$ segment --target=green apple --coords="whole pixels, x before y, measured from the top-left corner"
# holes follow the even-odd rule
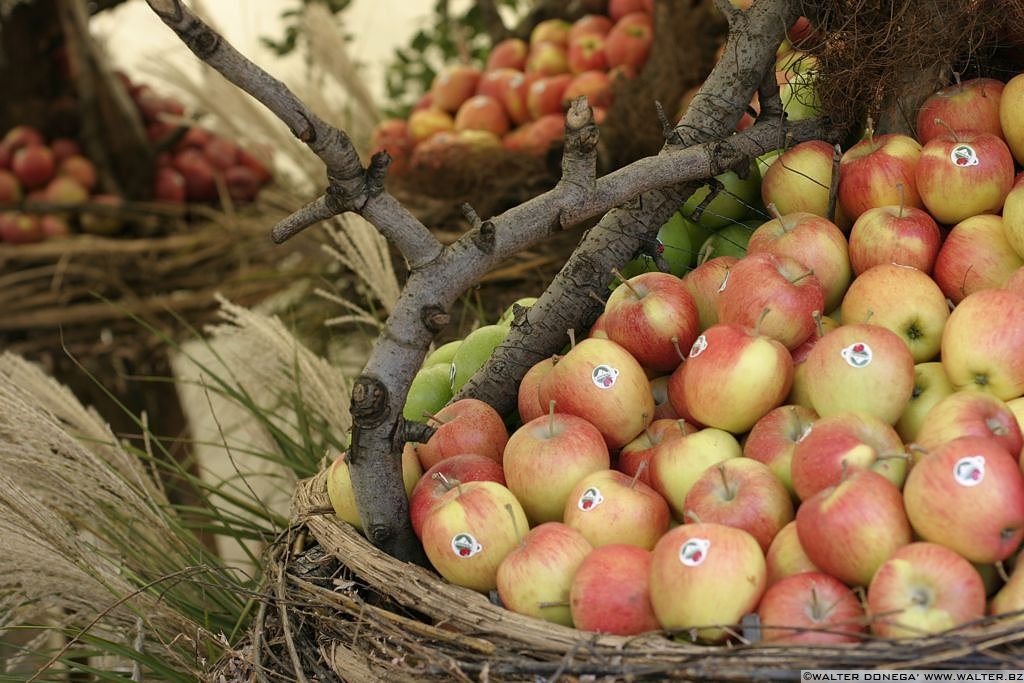
[[[756,163],[751,161],[746,178],[741,178],[733,171],[728,171],[714,177],[723,185],[723,189],[708,203],[698,222],[705,227],[711,229],[721,228],[745,217],[760,197],[760,174]],[[704,185],[694,192],[681,208],[680,213],[686,217],[691,216],[696,209],[711,191],[710,185]]]
[[[462,387],[488,359],[495,349],[506,337],[510,329],[508,325],[502,324],[493,324],[479,327],[467,335],[456,351],[452,361],[451,386],[453,393],[458,392]]]
[[[732,223],[716,231],[706,239],[699,252],[698,262],[703,262],[718,256],[731,256],[737,258],[741,258],[746,255],[746,248],[752,233],[763,221],[751,219]]]
[[[422,365],[424,368],[431,365],[438,364],[450,365],[454,358],[456,351],[461,344],[463,340],[459,339],[445,343],[427,355]]]
[[[760,156],[756,157],[754,161],[757,166],[760,175],[763,177],[763,175],[768,169],[782,154],[785,150],[780,148],[765,153]]]
[[[803,120],[819,116],[821,112],[821,99],[814,86],[817,77],[818,63],[816,58],[802,51],[793,51],[783,56],[776,64],[780,95],[787,118],[791,121]]]
[[[450,363],[435,363],[421,368],[414,377],[409,388],[403,412],[405,419],[416,422],[426,422],[429,415],[434,415],[451,400],[453,394],[450,381]]]
[[[498,324],[510,325],[514,321],[515,313],[515,306],[518,305],[524,308],[529,308],[539,299],[536,297],[522,297],[513,302],[512,304],[507,307],[498,320]]]

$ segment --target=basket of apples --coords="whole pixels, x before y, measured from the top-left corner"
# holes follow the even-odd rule
[[[527,300],[498,321],[429,353],[406,398],[406,417],[433,427],[424,441],[407,443],[401,460],[411,522],[430,567],[417,567],[382,554],[362,534],[344,454],[297,490],[295,514],[314,541],[283,573],[282,614],[313,621],[336,674],[346,679],[431,680],[621,679],[798,680],[800,669],[935,668],[994,669],[1016,662],[1024,639],[1024,562],[1018,560],[1024,540],[1024,246],[1024,74],[1008,79],[978,78],[953,84],[929,97],[920,108],[915,135],[866,133],[833,164],[831,145],[811,141],[782,151],[761,176],[760,201],[775,210],[748,233],[738,254],[714,256],[694,245],[694,230],[667,225],[662,246],[682,263],[682,276],[648,258],[644,272],[621,276],[592,329],[528,371],[517,388],[517,410],[507,415],[459,391],[513,326],[529,315]]]

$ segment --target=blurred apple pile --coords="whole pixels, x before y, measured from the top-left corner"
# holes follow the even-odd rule
[[[412,167],[437,167],[451,150],[473,151],[501,148],[538,156],[564,137],[564,113],[570,101],[584,95],[594,110],[596,123],[601,123],[612,101],[615,78],[633,78],[646,63],[653,39],[653,0],[609,0],[607,15],[589,14],[571,23],[557,18],[540,22],[527,39],[511,38],[495,44],[483,68],[467,64],[448,65],[436,76],[431,88],[415,106],[408,119],[387,119],[376,126],[370,143],[374,151],[386,148],[393,160],[392,173],[399,174]]]
[[[826,219],[832,167],[832,146],[812,140],[782,152],[715,197],[698,221],[688,217],[700,195],[664,226],[644,272],[623,275],[587,337],[529,369],[518,388],[517,414],[504,417],[478,399],[451,399],[533,300],[430,354],[411,385],[405,416],[437,427],[427,443],[407,443],[402,459],[413,527],[438,573],[452,583],[496,595],[508,609],[585,630],[625,634],[668,628],[703,643],[726,643],[756,613],[762,640],[783,643],[849,643],[868,633],[884,638],[915,637],[944,630],[986,615],[1024,609],[1024,561],[1017,560],[1024,537],[1024,179],[1015,175],[1024,160],[1024,74],[1005,82],[984,77],[959,83],[930,96],[917,116],[918,137],[868,134],[844,153],[839,168],[837,222]],[[708,220],[737,221],[719,201],[772,207],[775,216],[746,227],[741,249],[717,256],[707,242]],[[344,455],[330,468],[327,491],[340,518],[359,525]]]
[[[39,129],[30,125],[18,125],[5,132],[0,141],[0,206],[36,202],[60,206],[50,211],[0,210],[0,243],[23,244],[64,237],[77,232],[105,235],[120,234],[126,223],[112,210],[101,212],[81,211],[86,205],[119,207],[124,198],[104,191],[96,166],[86,157],[77,141],[66,137],[47,139]],[[153,201],[173,203],[213,202],[220,197],[219,182],[224,191],[234,202],[251,202],[272,177],[262,159],[227,139],[199,126],[181,124],[185,108],[176,99],[158,96],[148,85],[135,84],[122,74],[121,78],[145,123],[148,138],[158,148],[167,148],[157,154],[152,197]]]

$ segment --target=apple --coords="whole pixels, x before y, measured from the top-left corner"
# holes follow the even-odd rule
[[[260,188],[259,180],[255,173],[248,166],[235,165],[226,169],[223,173],[227,193],[230,198],[237,202],[249,202],[255,200]]]
[[[954,392],[954,387],[950,382],[940,360],[916,364],[914,370],[915,375],[914,386],[910,400],[895,425],[897,431],[904,443],[909,444],[916,441],[923,422],[933,407],[946,397]]]
[[[448,491],[460,484],[475,481],[493,481],[502,485],[506,484],[502,466],[491,458],[477,454],[467,453],[446,458],[421,474],[409,493],[409,507],[411,524],[417,537],[421,537],[423,520]],[[415,460],[418,467],[417,444],[409,442],[405,446],[402,453],[403,463],[403,473],[406,461],[411,458]]]
[[[747,530],[754,538],[766,553],[771,542],[780,529],[794,519],[794,509],[790,494],[780,479],[763,463],[744,457],[729,459],[706,469],[689,490],[683,504],[685,517],[707,523],[718,523]]]
[[[473,95],[465,100],[456,112],[454,119],[454,130],[482,130],[490,132],[500,137],[509,131],[510,123],[508,117],[501,102],[495,98],[487,95]]]
[[[986,599],[983,581],[977,570],[965,559],[952,550],[936,543],[915,542],[898,549],[878,570],[868,586],[867,603],[872,633],[883,638],[913,638],[946,631],[960,625],[979,619],[985,614]]]
[[[1010,244],[1003,226],[1003,218],[998,215],[983,214],[969,217],[956,224],[945,238],[938,253],[934,267],[934,278],[946,296],[956,304],[966,296],[983,289],[1002,287],[1016,269],[1024,265],[1024,258],[1017,254]]]
[[[610,16],[602,14],[586,14],[572,22],[568,34],[568,42],[571,44],[574,39],[580,36],[587,35],[594,35],[605,36],[611,29],[615,22]]]
[[[783,54],[776,64],[776,75],[779,86],[779,92],[786,118],[792,122],[821,116],[822,105],[820,96],[815,86],[820,68],[817,58],[803,50],[792,50]]]
[[[621,543],[630,544],[649,550],[668,529],[670,520],[670,512],[666,501],[650,486],[617,470],[608,469],[594,472],[580,479],[568,496],[563,514],[564,523],[580,531],[587,540],[596,548],[607,545]]]
[[[562,95],[564,108],[575,99],[582,96],[587,98],[588,104],[592,107],[607,107],[611,105],[613,97],[610,80],[606,72],[597,70],[588,70],[577,73],[567,86]]]
[[[516,495],[523,507],[531,526],[550,521],[561,521],[568,496],[580,479],[598,470],[607,470],[610,466],[610,456],[603,437],[596,427],[580,417],[555,412],[558,406],[552,405],[550,413],[527,422],[510,436],[504,450],[502,462],[508,488]]]
[[[547,407],[542,404],[539,397],[538,388],[541,379],[554,367],[557,357],[552,356],[541,360],[529,368],[521,380],[517,395],[517,411],[524,424],[547,413]]]
[[[847,472],[857,469],[869,469],[885,476],[897,489],[902,486],[906,475],[908,460],[900,437],[891,425],[875,416],[854,412],[839,412],[820,418],[813,423],[808,434],[795,445],[791,465],[791,474],[794,491],[801,500],[807,500],[819,491],[838,484]]]
[[[332,463],[328,470],[326,481],[327,494],[333,509],[337,517],[350,524],[357,529],[362,530],[361,522],[356,502],[348,463],[346,459],[346,453],[341,453]],[[401,456],[402,478],[406,495],[410,497],[417,483],[423,475],[423,471],[414,451],[403,449]]]
[[[717,308],[717,300],[726,283],[727,274],[738,259],[733,256],[718,256],[702,262],[682,278],[683,284],[694,298],[698,311],[700,329],[704,330],[718,321]]]
[[[46,186],[43,190],[43,197],[44,201],[71,205],[80,204],[89,200],[89,191],[75,179],[69,176],[55,176]]]
[[[237,147],[234,142],[218,136],[213,136],[203,148],[203,153],[210,165],[222,172],[233,166],[237,163]]]
[[[507,554],[498,566],[496,576],[497,592],[503,606],[511,611],[571,627],[574,621],[569,607],[570,591],[573,579],[585,558],[594,551],[592,546],[578,531],[559,522],[547,522],[530,529],[517,547]]]
[[[682,383],[683,403],[687,412],[702,424],[737,434],[746,432],[769,411],[782,404],[789,392],[792,383],[793,365],[792,357],[781,343],[757,330],[730,323],[717,323],[703,332],[692,345],[685,363],[687,367]]]
[[[940,353],[944,369],[952,384],[959,389],[966,387],[983,390],[1005,401],[1024,394],[1024,354],[1020,353],[1024,345],[1024,295],[1002,289],[987,289],[968,295],[953,310],[944,328]]]
[[[691,218],[705,227],[712,230],[718,229],[741,220],[749,214],[752,206],[756,205],[760,197],[761,176],[756,164],[751,162],[742,178],[734,171],[727,171],[714,177],[714,182],[700,186],[684,203],[680,210],[681,215]],[[706,200],[714,188],[718,188],[715,196],[710,201]],[[694,216],[695,212],[703,203],[704,207],[699,216]]]
[[[646,369],[659,373],[672,372],[682,360],[681,353],[690,348],[699,333],[699,317],[695,302],[678,277],[669,273],[650,272],[640,274],[626,280],[610,294],[604,308],[604,327],[609,339],[619,344],[627,351]]]
[[[45,214],[39,217],[39,228],[44,234],[46,239],[57,239],[67,237],[72,234],[72,230],[68,220],[64,217],[51,214]]]
[[[922,420],[916,439],[917,446],[926,451],[936,450],[945,443],[961,436],[990,437],[999,442],[1010,455],[1019,461],[1024,443],[1024,437],[1015,415],[1005,402],[990,394],[978,391],[957,391],[949,394],[936,403]]]
[[[688,365],[686,362],[680,364],[670,376],[666,388],[670,405],[674,413],[682,420],[688,424],[701,428],[705,426],[697,421],[693,416],[689,408],[686,404],[686,398],[684,390],[685,378]]]
[[[41,132],[35,127],[27,125],[17,125],[8,130],[0,141],[0,146],[10,150],[12,153],[23,147],[31,145],[45,145],[45,139]]]
[[[815,315],[815,332],[802,344],[791,352],[794,362],[794,372],[792,388],[785,402],[813,409],[807,389],[807,370],[805,361],[811,350],[827,332],[839,327],[838,321],[828,316]]]
[[[0,204],[15,203],[21,200],[23,194],[20,182],[14,174],[6,170],[0,169]]]
[[[172,166],[162,166],[155,169],[153,195],[155,201],[183,203],[187,200],[187,188],[184,176]]]
[[[702,225],[683,216],[680,212],[676,212],[661,226],[656,236],[656,250],[667,266],[669,272],[678,277],[683,278],[691,272],[696,264],[699,249],[711,232]],[[654,270],[658,269],[656,264],[652,262],[645,270]],[[648,255],[641,258],[652,261]]]
[[[527,41],[520,38],[510,37],[495,43],[486,60],[484,71],[484,77],[489,72],[504,68],[516,69],[521,71],[525,65],[529,47]]]
[[[654,452],[649,461],[651,487],[666,501],[675,519],[681,523],[685,521],[685,500],[693,486],[708,468],[730,459],[742,457],[742,449],[735,437],[728,432],[719,429],[708,427],[686,435],[679,439],[665,440],[655,446]]]
[[[846,216],[854,221],[868,209],[900,204],[910,207],[924,207],[916,189],[915,171],[922,149],[921,143],[907,135],[893,133],[876,136],[870,130],[868,136],[849,148],[841,157],[838,199]]]
[[[116,234],[124,228],[125,223],[117,211],[112,213],[96,211],[97,212],[87,211],[79,215],[79,226],[82,232],[99,235],[108,236]],[[93,205],[118,209],[125,202],[120,196],[107,194],[96,194],[91,197],[90,204]]]
[[[539,381],[538,394],[542,405],[548,405],[551,400],[556,401],[559,411],[579,416],[589,421],[601,431],[610,449],[618,449],[628,443],[647,427],[653,419],[654,402],[644,370],[633,356],[620,345],[609,339],[589,338],[576,343]]]
[[[949,132],[937,136],[924,144],[915,175],[918,190],[925,208],[941,224],[952,225],[978,214],[995,213],[999,211],[1013,183],[1014,161],[1008,147],[1002,139],[990,133],[964,131],[955,133]]]
[[[1003,138],[1003,127],[1000,122],[1000,103],[1005,84],[1001,81],[991,78],[976,78],[957,83],[937,91],[923,101],[916,118],[916,137],[923,145],[935,138],[948,133],[950,128],[957,132],[969,131],[982,132]]]
[[[812,425],[819,417],[814,410],[805,406],[788,404],[776,407],[767,413],[754,424],[743,441],[743,456],[764,463],[783,484],[791,494],[795,495],[791,473],[791,465],[794,449],[811,431]]]
[[[1018,163],[1024,165],[1024,133],[1021,129],[1019,122],[1024,114],[1024,79],[1018,74],[1006,82],[1000,99],[999,116],[1004,138]]]
[[[659,626],[650,599],[650,580],[652,557],[650,550],[627,544],[610,544],[593,549],[581,562],[572,580],[569,595],[569,602],[573,625],[580,630],[627,636],[658,630]]]
[[[730,224],[716,230],[704,241],[698,253],[698,264],[721,256],[729,256],[739,259],[746,255],[748,242],[752,232],[763,222],[759,220],[746,220]]]
[[[445,343],[437,347],[426,356],[421,367],[427,367],[434,364],[442,364],[449,367],[454,359],[455,353],[464,340],[457,339]]]
[[[617,22],[627,15],[633,14],[639,12],[650,14],[652,13],[650,0],[609,0],[607,8],[608,16],[615,22]]]
[[[427,108],[414,111],[410,114],[408,121],[408,132],[415,144],[421,143],[426,140],[441,132],[454,130],[454,120],[451,114],[438,108]]]
[[[68,176],[73,178],[83,187],[91,193],[95,189],[98,181],[96,169],[92,162],[83,156],[79,155],[71,155],[59,161],[56,172],[58,176]]]
[[[428,469],[445,458],[465,453],[473,453],[491,458],[501,465],[503,452],[509,437],[504,422],[495,409],[479,399],[464,398],[449,403],[430,419],[438,425],[435,432],[426,442],[417,447],[417,453],[424,469]]]
[[[41,228],[39,220],[35,215],[17,212],[5,212],[0,214],[0,241],[12,244],[25,244],[39,242],[45,240],[45,234]]]
[[[452,399],[452,392],[450,384],[450,365],[434,364],[422,368],[415,374],[409,387],[403,411],[403,418],[415,422],[427,422],[429,418],[440,411]]]
[[[919,460],[910,471],[904,489],[906,511],[915,532],[921,539],[945,545],[973,562],[989,563],[1004,560],[1017,550],[1024,536],[1024,479],[1015,456],[1007,452],[1001,442],[993,438],[965,436],[946,442]]]
[[[783,578],[776,582],[769,584],[757,607],[761,633],[761,642],[792,645],[819,645],[861,642],[859,634],[865,631],[865,611],[855,593],[837,578],[820,572],[806,572]]]
[[[39,144],[30,144],[18,149],[13,154],[11,161],[11,170],[26,190],[30,190],[44,186],[53,178],[56,169],[52,151],[46,146]]]
[[[603,73],[607,71],[608,67],[607,57],[605,51],[605,37],[598,34],[586,34],[575,37],[568,43],[567,54],[569,69],[574,75],[587,71],[598,71]]]
[[[455,352],[452,361],[452,371],[451,386],[453,393],[457,393],[465,384],[484,364],[506,337],[509,331],[509,326],[501,324],[490,324],[481,326],[469,333]]]
[[[810,351],[805,361],[807,395],[813,408],[822,417],[845,411],[855,411],[878,417],[890,424],[895,424],[906,407],[913,392],[914,382],[914,361],[908,346],[901,337],[887,328],[867,323],[844,324],[821,337]]]
[[[795,517],[792,521],[783,526],[774,537],[766,553],[767,581],[769,586],[786,577],[807,572],[820,572],[807,555],[800,543]]]
[[[183,149],[174,156],[173,163],[174,168],[181,174],[185,181],[187,198],[192,201],[211,201],[217,197],[217,190],[214,169],[199,149],[188,147]]]
[[[540,43],[548,42],[564,46],[568,44],[568,37],[571,27],[571,23],[561,18],[555,18],[542,20],[533,27],[530,33],[528,41],[530,45],[536,45]]]
[[[436,570],[450,583],[485,593],[497,588],[497,571],[502,561],[519,543],[522,536],[528,529],[526,517],[517,499],[507,488],[493,481],[475,481],[461,484],[450,490],[424,518],[421,537],[425,553]]]
[[[673,408],[668,394],[668,385],[671,375],[662,375],[662,376],[650,379],[650,384],[655,403],[655,408],[654,421],[661,419],[670,419],[675,420],[680,417]]]
[[[521,314],[524,314],[539,300],[538,297],[529,296],[525,297],[520,297],[507,306],[498,319],[498,323],[511,326]]]
[[[773,203],[781,215],[804,212],[827,217],[833,165],[834,148],[826,142],[817,139],[796,144],[786,151],[762,173],[761,193],[765,207]]]
[[[1011,573],[1003,586],[992,597],[989,603],[989,613],[993,615],[1005,614],[1013,612],[1021,612],[1013,617],[1014,621],[1024,619],[1024,561],[1018,558],[1015,562]]]
[[[608,33],[605,40],[605,52],[609,69],[613,69],[617,67],[626,67],[639,71],[647,61],[653,42],[653,28],[650,15],[644,12],[634,12],[625,15],[618,19],[616,23]]]
[[[931,277],[917,268],[889,263],[877,265],[863,272],[853,281],[842,299],[841,319],[848,322],[868,322],[894,331],[906,344],[916,364],[933,360],[939,353],[944,326],[949,316],[949,308],[942,290]],[[896,292],[900,293],[899,297],[892,296]]]
[[[823,489],[801,503],[796,512],[797,530],[800,542],[811,561],[823,571],[852,586],[867,586],[877,570],[897,549],[911,543],[911,530],[900,491],[885,477],[869,469],[852,469],[837,485]]]
[[[525,74],[540,77],[559,75],[570,75],[567,45],[548,41],[546,42],[532,43],[530,49],[524,69]]]
[[[684,419],[663,418],[655,420],[638,436],[619,450],[614,467],[628,476],[637,476],[640,481],[650,485],[650,461],[657,449],[673,441],[695,432],[698,428]]]
[[[430,89],[433,106],[443,111],[453,114],[457,112],[462,103],[474,94],[480,79],[481,71],[476,67],[465,64],[450,64],[441,68],[432,82]]]
[[[562,115],[565,110],[564,101],[564,95],[569,85],[574,79],[573,75],[566,73],[559,73],[552,75],[546,75],[532,81],[527,91],[527,109],[531,119],[538,119],[545,115],[554,114]]]
[[[744,530],[713,523],[694,523],[676,527],[662,537],[652,551],[650,594],[655,615],[662,628],[687,631],[695,640],[703,642],[718,642],[727,638],[730,632],[727,626],[738,625],[742,618],[754,610],[766,588],[767,576],[764,554],[754,537]]]
[[[747,255],[765,252],[790,257],[813,272],[824,287],[824,311],[832,311],[839,305],[851,281],[852,273],[846,237],[836,225],[827,219],[811,213],[801,212],[793,214],[781,215],[760,225],[750,236],[747,246]]]
[[[876,264],[891,263],[915,267],[926,273],[931,273],[942,241],[942,237],[937,223],[927,212],[919,208],[896,205],[869,209],[858,216],[851,229],[849,237],[848,250],[853,272],[858,275]]]
[[[718,296],[717,313],[719,322],[754,328],[761,334],[778,341],[787,349],[793,350],[811,336],[815,329],[814,312],[823,313],[825,303],[823,285],[810,268],[791,257],[767,252],[746,255],[731,267],[728,279]]]
[[[1002,212],[1004,237],[1018,256],[1024,258],[1024,175],[1018,175],[1017,179],[1007,195],[1004,202]]]

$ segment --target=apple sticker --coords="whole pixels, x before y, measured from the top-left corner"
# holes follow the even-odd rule
[[[457,557],[467,559],[477,554],[483,550],[482,546],[470,533],[459,533],[454,536],[451,542],[451,546],[452,550]]]
[[[614,386],[619,374],[618,370],[607,365],[602,364],[595,367],[592,373],[592,380],[597,387],[601,389],[608,389]]]
[[[871,363],[873,356],[871,348],[868,344],[861,342],[857,342],[842,349],[841,354],[848,364],[855,368],[863,368]]]
[[[602,503],[604,499],[598,488],[594,487],[588,487],[580,497],[577,504],[579,509],[586,512],[592,510]]]
[[[964,143],[961,143],[953,147],[950,153],[950,159],[953,164],[958,167],[966,167],[979,165],[980,161],[976,152],[972,146]]]
[[[679,558],[682,564],[688,567],[696,567],[703,563],[707,557],[710,545],[710,540],[702,538],[694,538],[686,541],[681,547],[679,553]]]
[[[981,455],[964,457],[960,459],[955,463],[953,472],[955,480],[962,486],[968,487],[972,487],[980,484],[984,477],[985,473],[985,458]]]

